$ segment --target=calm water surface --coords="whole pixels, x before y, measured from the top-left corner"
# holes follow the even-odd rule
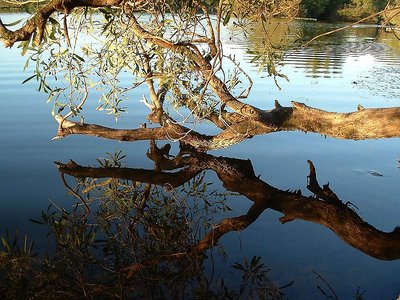
[[[56,133],[57,126],[50,113],[51,107],[46,104],[46,96],[35,91],[35,82],[20,84],[30,73],[21,71],[26,59],[19,55],[19,48],[5,49],[0,47],[0,89],[1,93],[0,130],[0,234],[17,230],[22,235],[27,234],[39,242],[37,247],[44,247],[46,229],[29,222],[28,218],[37,218],[52,200],[67,207],[75,202],[67,191],[53,162],[72,159],[82,165],[95,165],[97,157],[104,157],[105,153],[120,149],[126,154],[125,164],[130,167],[152,169],[152,163],[145,156],[149,142],[123,143],[90,137],[72,136],[59,141],[50,140]],[[359,26],[323,39],[315,46],[287,54],[281,71],[289,77],[289,82],[280,79],[281,91],[264,72],[257,73],[257,67],[250,62],[261,41],[256,35],[247,38],[225,34],[225,54],[233,53],[254,79],[254,87],[249,102],[261,108],[272,109],[275,98],[285,107],[293,99],[321,109],[341,112],[354,111],[359,103],[366,107],[379,107],[400,106],[400,42],[387,33],[376,36],[378,29],[372,26]],[[251,160],[255,172],[264,181],[280,190],[299,189],[306,193],[309,158],[315,163],[320,184],[329,182],[330,186],[341,199],[351,202],[358,207],[357,213],[368,223],[383,231],[391,231],[400,224],[400,171],[397,161],[400,157],[400,139],[390,139],[359,141],[338,140],[316,134],[306,134],[299,132],[280,132],[254,138],[224,150],[211,152],[215,155]],[[321,284],[311,270],[323,275],[341,298],[351,300],[359,286],[366,299],[396,299],[400,294],[400,260],[384,261],[371,257],[348,245],[323,225],[298,220],[282,225],[279,221],[280,214],[268,209],[250,227],[239,233],[229,233],[221,240],[231,261],[239,261],[244,257],[260,256],[270,269],[270,278],[279,285],[294,281],[293,285],[285,291],[289,299],[322,299],[323,295],[316,288]],[[120,119],[118,127],[138,127],[148,110],[138,101],[145,91],[138,89],[129,104],[129,113]],[[339,24],[300,22],[295,26],[310,36],[321,31],[337,28]],[[244,197],[235,196],[227,201],[232,209],[229,216],[238,216],[246,212],[252,203]],[[97,103],[91,103],[87,112],[86,122],[115,126],[111,117],[91,110]],[[222,191],[222,185],[210,170],[206,178]],[[217,266],[217,271],[229,281],[235,281],[230,272]],[[5,21],[15,19],[14,15],[5,15]],[[292,34],[283,29],[276,35]]]

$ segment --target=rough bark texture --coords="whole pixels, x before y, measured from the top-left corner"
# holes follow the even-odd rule
[[[70,134],[85,134],[124,141],[147,140],[159,140],[178,139],[203,151],[224,148],[256,135],[282,131],[297,131],[312,132],[336,138],[357,140],[400,137],[400,108],[395,107],[389,108],[377,108],[363,109],[349,113],[335,113],[309,107],[301,103],[293,102],[293,107],[278,107],[269,111],[265,111],[265,123],[229,114],[229,121],[235,120],[236,122],[225,129],[219,134],[214,136],[204,135],[179,125],[170,123],[163,127],[126,130],[113,129],[96,125],[84,124],[67,121],[62,122],[62,129],[58,134],[59,138]],[[61,123],[62,118],[58,116],[57,120]],[[216,116],[210,116],[211,121]]]
[[[361,140],[366,139],[391,138],[400,136],[400,108],[396,107],[388,108],[372,108],[366,109],[362,108],[357,111],[349,113],[339,113],[329,112],[314,108],[309,107],[301,103],[293,102],[293,107],[291,116],[283,121],[282,126],[289,130],[299,130],[319,133],[325,135],[337,138],[344,139]]]

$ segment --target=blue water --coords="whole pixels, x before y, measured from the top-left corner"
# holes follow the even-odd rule
[[[95,165],[97,158],[121,148],[127,156],[125,165],[136,168],[152,168],[152,163],[145,157],[149,142],[123,143],[85,136],[71,136],[58,141],[51,140],[56,133],[57,125],[51,115],[51,105],[46,104],[46,95],[34,91],[37,87],[34,81],[20,85],[31,73],[22,71],[26,58],[19,55],[20,48],[5,49],[0,47],[0,142],[0,235],[17,230],[22,235],[27,234],[38,241],[38,248],[45,245],[45,230],[27,220],[38,217],[52,200],[69,208],[74,202],[62,183],[54,161],[67,162],[70,158],[82,165]],[[382,231],[391,231],[399,225],[400,203],[400,172],[397,161],[400,157],[400,138],[360,141],[340,140],[299,132],[281,132],[253,138],[224,150],[213,151],[212,154],[251,160],[256,173],[266,182],[280,189],[305,189],[309,158],[315,163],[320,184],[330,181],[330,186],[341,199],[351,201],[360,209],[356,212],[366,221]],[[242,232],[229,234],[221,240],[231,260],[240,260],[244,256],[261,256],[265,264],[271,268],[270,278],[281,285],[294,280],[295,284],[286,290],[286,296],[292,299],[321,299],[322,295],[316,287],[320,283],[312,272],[313,268],[325,277],[341,298],[350,300],[360,286],[366,299],[394,299],[400,295],[400,261],[379,261],[349,246],[328,229],[320,225],[297,220],[283,225],[279,221],[280,213],[268,210],[253,224]],[[283,106],[288,106],[293,99],[321,109],[344,112],[355,110],[358,103],[368,107],[399,106],[400,43],[389,36],[380,36],[378,44],[367,51],[354,48],[351,53],[331,53],[328,41],[322,42],[320,48],[306,49],[288,56],[282,70],[289,78],[289,82],[280,79],[281,91],[277,88],[271,79],[249,62],[252,56],[245,52],[251,41],[230,39],[226,35],[226,53],[234,53],[254,79],[254,86],[249,102],[261,108],[272,108],[274,99],[278,99]],[[121,117],[118,123],[118,127],[138,127],[148,110],[138,101],[146,90],[140,88],[132,95],[127,114]],[[374,27],[360,27],[342,33],[342,44],[370,38],[375,31]],[[104,113],[89,111],[97,105],[97,99],[90,99],[86,122],[113,125],[115,120]],[[245,197],[234,197],[228,202],[234,211],[229,214],[239,216],[252,204]],[[230,274],[221,269],[220,273],[233,282]],[[370,171],[376,171],[384,176],[372,176]],[[4,19],[14,19],[14,15],[5,15]],[[210,171],[209,180],[217,180]],[[305,28],[317,25],[313,23],[306,23]],[[332,24],[317,24],[328,27]]]

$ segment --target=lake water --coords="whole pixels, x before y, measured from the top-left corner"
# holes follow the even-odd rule
[[[52,202],[70,209],[76,201],[63,184],[54,161],[68,162],[70,158],[82,165],[96,165],[96,159],[118,149],[126,155],[124,167],[152,169],[154,164],[145,156],[150,142],[123,143],[85,136],[73,136],[57,141],[50,140],[56,135],[57,125],[50,114],[51,106],[46,103],[46,95],[35,91],[35,81],[20,85],[31,73],[22,71],[26,58],[20,56],[20,48],[9,49],[0,48],[0,142],[0,235],[17,231],[21,237],[27,234],[37,241],[38,250],[45,248],[47,229],[28,220],[40,218],[40,213]],[[280,80],[281,91],[264,72],[257,73],[257,67],[251,63],[252,54],[261,42],[256,37],[244,37],[228,34],[224,35],[225,54],[233,53],[254,79],[254,87],[248,101],[259,108],[271,109],[276,98],[284,106],[289,106],[292,99],[325,110],[341,112],[355,111],[358,104],[368,107],[381,107],[400,106],[400,42],[392,35],[382,32],[377,38],[378,27],[361,25],[325,38],[314,45],[287,55],[281,70],[291,81]],[[309,133],[295,132],[280,132],[253,138],[224,150],[212,151],[211,155],[250,160],[256,174],[263,181],[281,190],[300,189],[307,195],[308,159],[312,160],[317,170],[318,179],[321,184],[329,182],[332,190],[342,199],[353,203],[359,216],[377,229],[388,232],[400,225],[400,189],[399,180],[400,138],[360,141],[340,140]],[[324,299],[316,285],[327,287],[312,271],[317,271],[333,288],[340,299],[352,299],[359,287],[366,299],[396,299],[400,294],[400,260],[385,261],[372,257],[352,247],[323,225],[299,220],[282,225],[279,220],[281,213],[267,209],[252,225],[242,231],[225,235],[221,240],[229,259],[228,264],[216,263],[216,273],[226,278],[228,283],[237,280],[227,267],[245,257],[260,256],[264,264],[270,268],[269,278],[279,286],[294,280],[293,285],[283,291],[288,299]],[[118,127],[137,127],[143,120],[148,110],[139,101],[145,89],[137,89],[129,102],[128,113],[119,120]],[[245,196],[232,196],[226,201],[233,210],[216,218],[239,216],[247,212],[252,203]],[[316,33],[337,28],[340,24],[298,22],[295,26],[310,36]],[[113,118],[103,113],[90,111],[97,103],[90,103],[85,122],[113,126]],[[206,181],[212,182],[218,191],[224,191],[222,184],[211,170],[206,172]],[[3,20],[14,20],[16,15],[2,15]]]

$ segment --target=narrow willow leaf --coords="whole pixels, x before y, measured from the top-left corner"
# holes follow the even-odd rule
[[[22,49],[21,54],[23,57],[26,53],[29,47],[30,40],[20,43],[22,44]]]
[[[226,15],[224,19],[223,24],[225,27],[228,24],[230,19],[231,19],[234,9],[235,4],[235,0],[233,0],[229,10]]]
[[[49,17],[48,20],[51,24],[55,25],[59,25],[59,22],[55,19],[51,17]]]
[[[29,218],[29,221],[37,224],[44,225],[45,223],[44,222]]]
[[[77,54],[74,54],[74,58],[75,57],[80,60],[80,61],[85,62],[84,58],[83,58]]]
[[[14,26],[20,23],[23,19],[19,19],[19,20],[9,23],[3,24],[6,26]]]
[[[232,15],[233,9],[231,8],[226,15],[224,19],[223,24],[225,26],[228,24],[230,19]]]
[[[7,251],[10,251],[11,249],[9,244],[7,240],[3,237],[1,237],[2,242]]]
[[[37,76],[36,74],[34,75],[33,75],[25,79],[22,83],[23,84],[24,84]]]

